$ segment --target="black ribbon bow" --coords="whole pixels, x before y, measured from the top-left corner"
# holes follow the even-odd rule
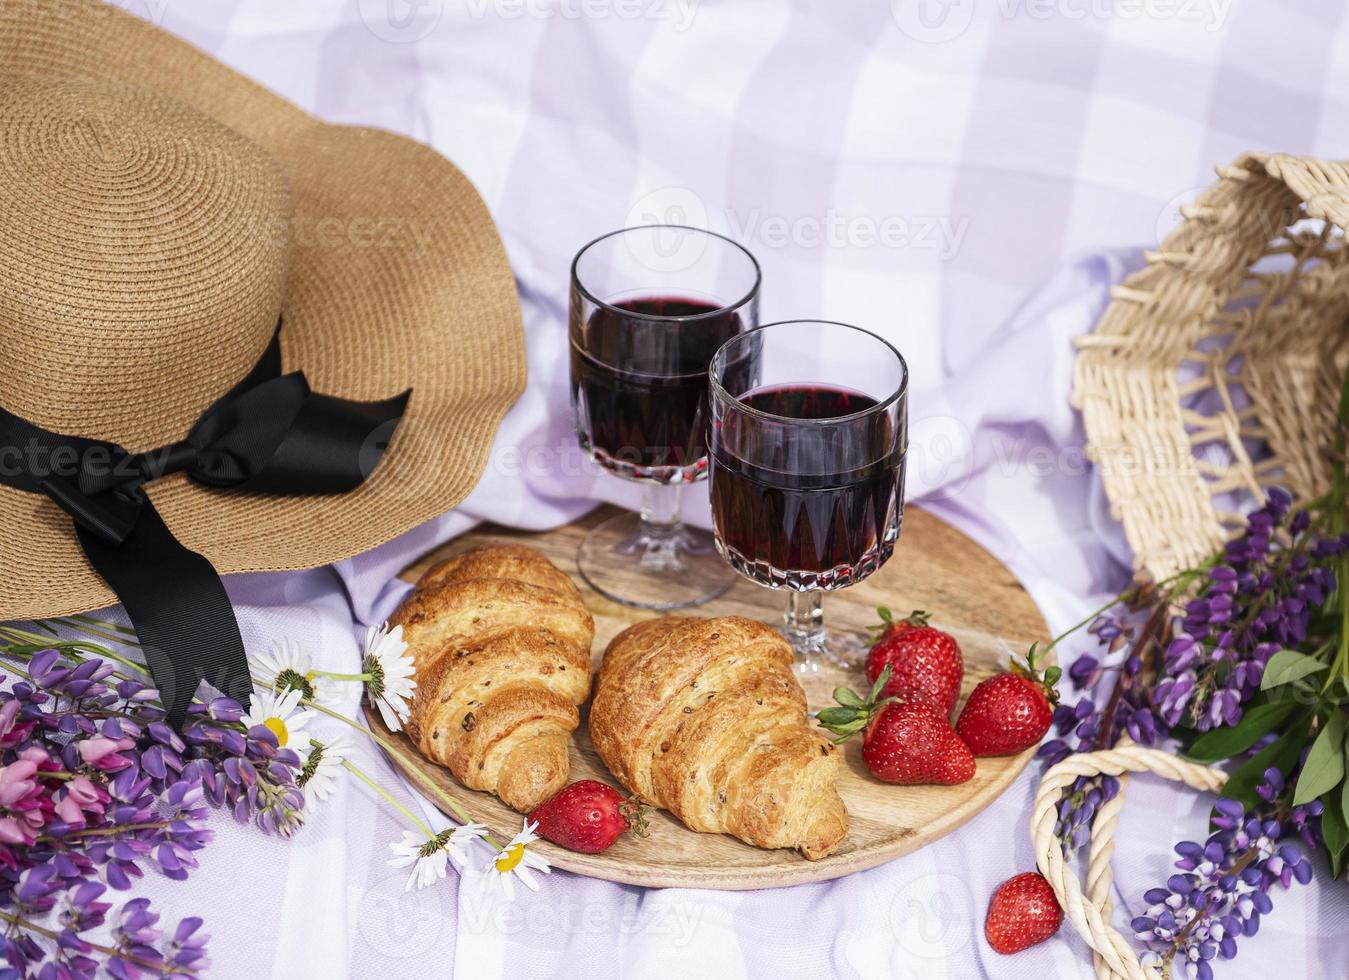
[[[376,466],[403,415],[411,391],[381,402],[356,402],[313,393],[301,372],[281,375],[280,322],[270,344],[248,376],[204,412],[183,440],[157,450],[134,454],[113,443],[50,432],[0,407],[0,484],[49,497],[74,519],[76,535],[91,565],[121,599],[141,643],[172,725],[179,726],[202,679],[247,706],[252,685],[240,632],[221,580],[209,561],[182,545],[167,527],[144,490],[146,483],[182,471],[194,482],[214,488],[297,495],[336,494],[356,489]]]

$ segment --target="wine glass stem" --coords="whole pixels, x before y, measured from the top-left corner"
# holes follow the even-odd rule
[[[638,535],[639,566],[651,572],[678,572],[684,565],[681,555],[683,540],[680,505],[683,486],[677,484],[668,486],[646,483],[643,488]]]
[[[793,647],[799,652],[816,651],[824,648],[826,635],[822,607],[823,593],[817,589],[803,592],[792,590],[787,592],[788,604],[784,618],[786,634]]]
[[[651,535],[668,534],[679,525],[681,516],[681,497],[683,488],[681,484],[665,485],[644,482],[640,513],[644,533]]]

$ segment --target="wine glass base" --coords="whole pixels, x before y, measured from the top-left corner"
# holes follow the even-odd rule
[[[683,525],[660,525],[644,522],[636,513],[623,513],[593,527],[579,546],[577,556],[579,571],[587,583],[604,596],[622,604],[652,610],[682,609],[705,603],[727,592],[737,575],[717,552],[711,533]]]

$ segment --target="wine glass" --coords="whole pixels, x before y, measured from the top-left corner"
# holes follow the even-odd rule
[[[907,365],[889,342],[860,328],[836,322],[803,320],[770,324],[731,338],[716,354],[710,367],[711,403],[710,461],[712,514],[718,548],[736,571],[762,585],[788,591],[785,631],[796,652],[798,674],[820,673],[827,665],[853,667],[859,649],[828,635],[823,621],[822,593],[850,586],[871,574],[891,556],[902,524],[907,443]]]
[[[729,338],[757,325],[760,269],[747,249],[716,233],[684,226],[654,225],[623,229],[598,238],[581,249],[572,264],[570,313],[571,391],[574,424],[582,448],[600,467],[644,486],[640,513],[624,513],[593,528],[578,549],[578,568],[585,579],[602,594],[625,604],[653,609],[674,609],[702,603],[723,593],[735,578],[717,553],[710,534],[680,522],[681,487],[707,477],[708,365],[714,353]]]

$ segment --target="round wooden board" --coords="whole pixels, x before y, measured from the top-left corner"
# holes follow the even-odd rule
[[[902,787],[883,784],[869,775],[861,759],[858,739],[844,745],[846,765],[839,789],[850,814],[850,831],[834,855],[811,863],[794,851],[758,849],[725,835],[693,833],[663,810],[651,815],[651,835],[643,840],[627,834],[602,855],[583,855],[545,843],[538,846],[555,867],[605,880],[645,886],[735,890],[779,887],[831,879],[880,864],[913,851],[955,830],[998,797],[1030,761],[1034,749],[1015,757],[979,759],[974,779],[956,787]],[[858,586],[825,597],[826,620],[832,630],[861,633],[876,620],[875,606],[887,605],[900,615],[917,608],[935,612],[934,623],[954,634],[962,647],[966,668],[962,697],[1005,662],[999,638],[1019,653],[1046,635],[1046,625],[1028,594],[997,559],[956,529],[918,508],[909,508],[895,556],[879,571]],[[411,583],[435,561],[490,541],[513,540],[538,548],[576,580],[596,621],[595,665],[612,637],[623,628],[655,614],[611,602],[587,587],[576,572],[575,549],[587,529],[615,512],[604,506],[574,524],[538,535],[486,525],[453,541],[409,567],[401,576]],[[449,794],[480,821],[509,836],[518,830],[522,818],[491,795],[464,789],[445,769],[422,758],[403,734],[390,735],[375,712],[366,711],[371,726],[392,740],[391,760],[434,803],[437,791]],[[784,596],[740,579],[722,598],[688,612],[692,615],[746,615],[779,624]],[[585,710],[571,746],[571,780],[590,778],[616,785],[590,744]],[[831,691],[841,683],[860,689],[865,680],[860,671],[823,675],[804,684],[812,710],[832,704]]]

